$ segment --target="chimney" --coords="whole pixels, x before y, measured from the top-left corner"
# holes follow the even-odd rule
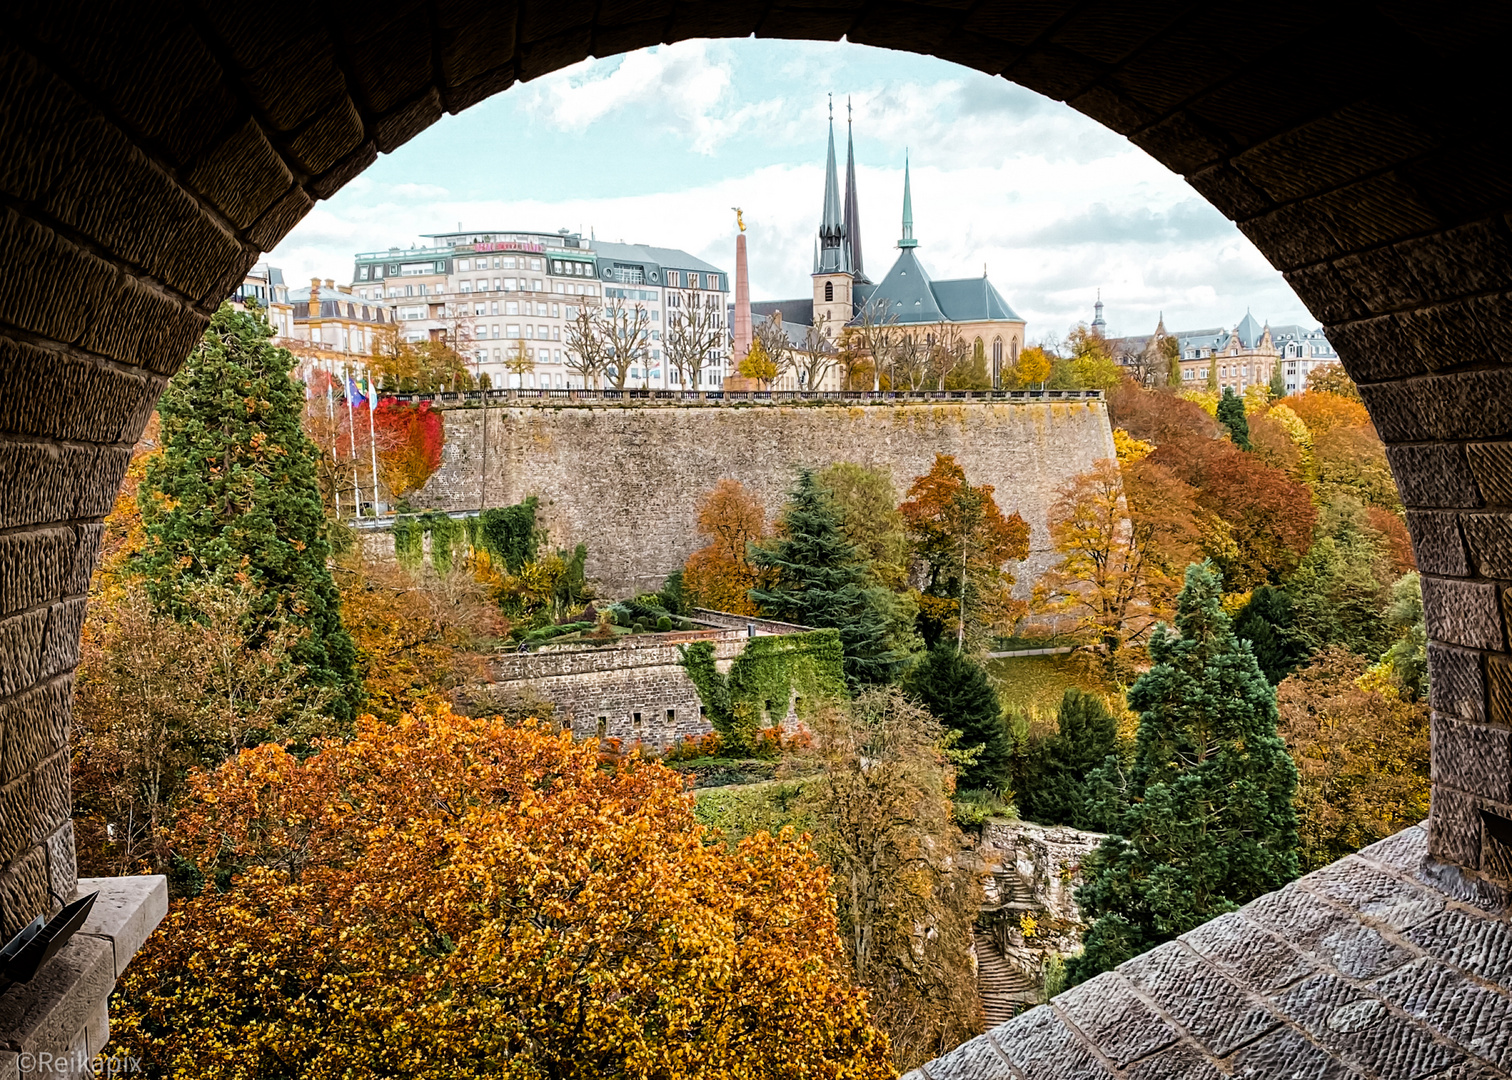
[[[325,288],[328,290],[334,290],[335,286],[333,279],[325,279]]]
[[[318,278],[312,278],[308,310],[309,317],[318,319],[320,314],[320,296],[321,280]]]

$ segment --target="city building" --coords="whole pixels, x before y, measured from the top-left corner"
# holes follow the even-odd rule
[[[293,314],[289,299],[289,291],[285,283],[282,270],[265,264],[258,264],[246,273],[242,282],[227,300],[234,308],[244,309],[254,306],[263,311],[274,331],[275,337],[286,338],[291,336],[293,331]]]
[[[844,199],[840,193],[831,116],[822,214],[815,249],[811,296],[800,299],[756,302],[750,306],[756,318],[769,318],[780,311],[785,330],[795,343],[802,342],[810,328],[820,327],[829,341],[838,342],[845,328],[885,322],[925,333],[958,333],[965,342],[982,347],[997,386],[1005,369],[1015,363],[1025,340],[1025,324],[988,280],[985,270],[980,278],[933,279],[918,256],[919,242],[914,233],[909,164],[905,161],[901,235],[897,243],[898,257],[879,283],[873,283],[864,270],[857,201],[853,138],[848,120],[848,151]],[[832,372],[819,389],[839,389],[840,374]]]
[[[1131,368],[1148,367],[1152,362],[1151,347],[1167,336],[1176,338],[1183,387],[1205,388],[1209,371],[1216,366],[1219,389],[1230,388],[1241,394],[1250,385],[1267,385],[1277,364],[1281,364],[1288,393],[1304,391],[1307,375],[1318,366],[1339,361],[1322,328],[1310,330],[1295,324],[1274,327],[1257,322],[1249,312],[1231,329],[1224,327],[1171,331],[1165,330],[1162,313],[1153,335],[1107,338],[1102,303],[1099,298],[1091,328],[1106,338],[1111,354],[1120,365]]]
[[[582,388],[582,377],[572,371],[569,329],[584,306],[612,310],[640,304],[650,319],[643,360],[632,363],[626,386],[679,387],[663,358],[662,338],[666,308],[692,302],[716,302],[722,319],[729,282],[725,272],[677,249],[602,242],[563,229],[556,232],[463,231],[426,235],[427,246],[358,254],[351,285],[358,298],[379,301],[393,308],[402,336],[411,341],[450,339],[492,386],[549,389]]]
[[[394,309],[379,301],[356,296],[351,286],[337,286],[333,279],[312,279],[309,287],[287,291],[291,312],[291,325],[282,342],[305,361],[349,363],[365,365],[384,334],[396,325]]]

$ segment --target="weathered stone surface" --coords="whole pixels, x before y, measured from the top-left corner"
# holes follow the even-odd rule
[[[1430,825],[1430,851],[1433,856],[1473,869],[1480,866],[1481,823],[1475,797],[1441,783],[1433,786]]]
[[[1195,1049],[1184,1045],[1176,1045],[1131,1065],[1124,1072],[1125,1080],[1221,1080],[1222,1073]]]
[[[1503,726],[1512,726],[1512,658],[1505,655],[1492,655],[1487,658],[1488,703],[1489,707],[1488,718],[1491,722]]]
[[[1378,870],[1359,857],[1351,856],[1315,872],[1302,879],[1306,888],[1373,919],[1396,931],[1404,931],[1437,914],[1444,906],[1444,898],[1428,889],[1411,885]]]
[[[1406,515],[1418,568],[1425,573],[1459,577],[1469,576],[1470,571],[1466,548],[1459,528],[1458,515],[1452,512],[1410,511]]]
[[[1354,978],[1367,979],[1393,969],[1410,959],[1410,955],[1399,946],[1385,939],[1373,928],[1363,925],[1326,901],[1295,888],[1287,888],[1259,898],[1243,909],[1244,916],[1266,927],[1327,967]]]
[[[0,788],[0,868],[33,845],[37,840],[38,825],[34,805],[34,775],[27,771]]]
[[[47,906],[46,879],[46,853],[42,847],[33,847],[0,870],[0,938],[7,941],[38,915],[44,914]]]
[[[1506,1071],[1512,1071],[1512,999],[1470,979],[1447,965],[1425,958],[1403,967],[1373,984],[1371,988],[1375,994],[1450,1039],[1465,1051],[1487,1060]]]
[[[1113,1075],[1088,1045],[1071,1031],[1050,1005],[1031,1010],[993,1030],[988,1037],[1026,1080],[1052,1080],[1072,1076],[1095,1080]]]
[[[23,1051],[60,1053],[69,1049],[85,1029],[91,1015],[111,992],[115,979],[110,948],[106,942],[76,934],[29,984],[12,988],[0,998],[0,1031],[4,1031],[12,1045]]]
[[[33,771],[35,782],[35,810],[39,831],[50,834],[69,820],[71,808],[71,790],[69,764],[69,754],[65,740],[53,754],[38,765]]]
[[[1118,971],[1144,992],[1208,1052],[1221,1057],[1278,1023],[1262,1004],[1183,944],[1172,941],[1120,966]]]
[[[1512,443],[1506,442],[1491,443],[1472,443],[1467,446],[1468,460],[1478,486],[1489,503],[1502,506],[1512,506]]]
[[[8,700],[0,700],[0,778],[15,778],[30,769],[54,750],[65,743],[71,711],[73,675],[60,677]]]
[[[1480,575],[1495,578],[1512,578],[1512,516],[1504,514],[1477,514],[1463,515],[1464,529]]]
[[[0,616],[30,608],[61,595],[68,579],[76,545],[71,530],[64,528],[44,528],[24,532],[0,535]]]
[[[1461,968],[1479,977],[1504,986],[1512,983],[1512,928],[1508,924],[1452,908],[1431,921],[1408,932],[1404,937],[1433,957]]]
[[[1135,995],[1128,985],[1117,973],[1108,972],[1061,994],[1055,1000],[1054,1007],[1119,1068],[1175,1042],[1178,1035],[1158,1014]]]
[[[1466,792],[1502,802],[1512,802],[1512,729],[1465,723],[1436,712],[1431,717],[1432,775],[1435,782],[1449,784]]]
[[[1284,941],[1235,912],[1221,916],[1184,935],[1180,939],[1196,951],[1223,968],[1242,985],[1266,993],[1274,992],[1314,972],[1314,965]]]
[[[68,897],[74,895],[77,885],[76,846],[72,819],[66,821],[47,838],[44,845],[47,851],[49,888],[57,897]]]
[[[1457,444],[1419,444],[1387,447],[1387,458],[1408,508],[1475,508],[1482,505],[1482,499],[1466,459],[1464,447]]]
[[[1477,649],[1500,650],[1505,647],[1495,586],[1487,583],[1426,576],[1421,577],[1425,615],[1433,629],[1432,635],[1436,640]]]
[[[80,594],[87,592],[90,580],[99,551],[105,528],[103,524],[86,524],[75,527],[77,542],[70,572],[64,581],[62,591],[63,595]]]
[[[972,1040],[953,1051],[928,1063],[926,1071],[931,1080],[1016,1080],[1007,1062],[990,1040],[980,1038]]]
[[[487,505],[505,505],[538,495],[540,520],[558,546],[588,543],[588,572],[614,594],[656,588],[705,541],[696,532],[697,504],[721,477],[744,483],[776,517],[799,465],[819,467],[841,460],[886,469],[901,492],[931,468],[936,453],[954,454],[973,484],[994,484],[1005,513],[1017,510],[1031,527],[1030,557],[1014,569],[1023,594],[1056,559],[1049,535],[1048,513],[1062,483],[1114,453],[1105,404],[1089,400],[1058,402],[951,402],[860,406],[686,407],[584,405],[561,408],[516,407],[488,409]],[[445,411],[447,437],[441,467],[412,499],[417,505],[446,510],[470,509],[482,504],[482,409],[458,408]],[[596,456],[606,444],[622,448],[617,469],[607,471]]]
[[[90,914],[78,933],[94,936],[111,943],[115,971],[118,976],[167,913],[168,901],[166,878],[160,875],[143,875],[128,877],[79,879],[77,889],[80,896],[93,892],[98,893]]]
[[[42,642],[38,677],[44,679],[66,672],[71,672],[78,663],[81,632],[86,612],[87,601],[85,597],[77,597],[51,606],[48,610],[48,619]]]
[[[1282,1027],[1238,1051],[1231,1061],[1232,1075],[1247,1080],[1271,1080],[1282,1076],[1290,1080],[1339,1080],[1360,1075],[1337,1058],[1315,1045],[1293,1029]]]
[[[1332,974],[1321,974],[1308,979],[1277,998],[1277,1006],[1322,1045],[1378,1075],[1397,1077],[1426,1077],[1464,1059],[1462,1054],[1434,1041],[1427,1028],[1393,1014],[1382,1001]]]
[[[1433,709],[1468,720],[1477,721],[1485,719],[1486,684],[1482,669],[1483,658],[1481,653],[1430,643],[1427,648],[1430,669],[1429,698]]]
[[[47,625],[48,613],[47,609],[36,609],[0,620],[0,697],[16,694],[37,682],[40,664],[43,635]]]

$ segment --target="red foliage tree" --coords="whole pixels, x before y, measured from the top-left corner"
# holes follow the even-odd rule
[[[417,405],[386,398],[379,402],[373,415],[380,471],[384,483],[395,498],[401,497],[421,487],[440,466],[444,439],[442,415],[427,401]]]
[[[1218,435],[1218,423],[1198,405],[1167,390],[1145,390],[1131,380],[1126,380],[1109,393],[1108,404],[1111,423],[1116,427],[1121,427],[1136,439],[1160,445],[1172,439],[1198,436],[1212,438]]]

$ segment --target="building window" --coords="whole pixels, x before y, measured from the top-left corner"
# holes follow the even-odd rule
[[[602,715],[597,717],[596,726],[596,736],[602,740],[606,735],[607,729],[607,717]]]
[[[516,339],[520,338],[520,328],[518,324],[507,324],[505,328],[505,337],[511,339]]]
[[[519,303],[516,301],[508,301],[505,306],[505,313],[509,315],[519,315]]]
[[[1001,381],[1001,374],[1003,354],[1003,344],[1000,338],[995,338],[993,343],[992,352],[993,383],[996,387]]]
[[[825,302],[832,302],[834,298],[834,289],[833,282],[826,281],[824,288],[824,298]]]
[[[369,267],[364,266],[359,269],[359,280],[366,281],[369,277]]]

